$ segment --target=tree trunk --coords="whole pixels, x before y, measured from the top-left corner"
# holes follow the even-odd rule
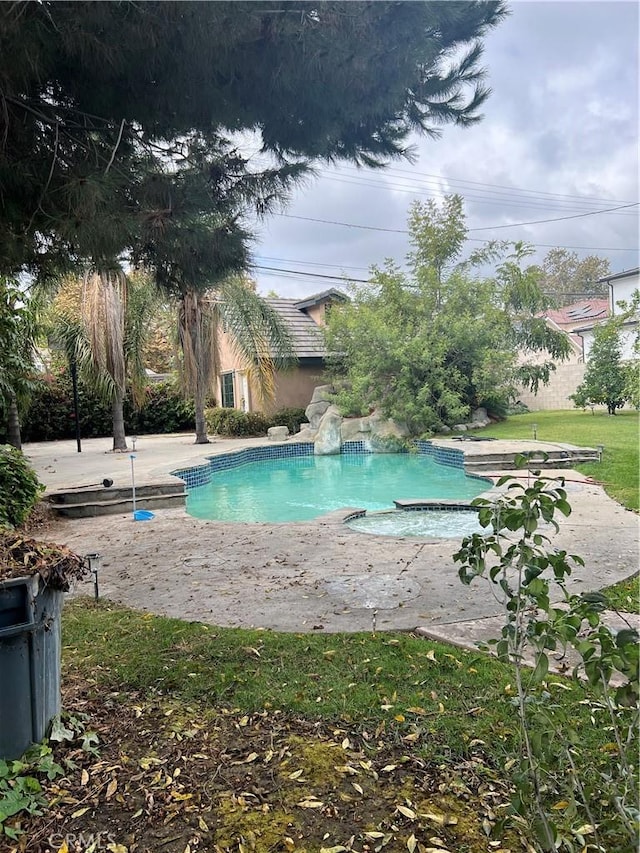
[[[197,295],[194,300],[194,310],[189,331],[191,337],[196,366],[195,377],[195,390],[194,399],[196,436],[195,444],[209,444],[206,421],[204,412],[208,388],[207,378],[205,368],[205,354],[203,350],[202,309]]]
[[[210,443],[208,437],[206,419],[204,413],[205,404],[203,396],[199,393],[196,393],[195,400],[195,423],[196,437],[195,444],[205,444]]]
[[[22,450],[20,423],[16,395],[11,393],[7,415],[7,438],[8,444],[19,450]]]
[[[113,451],[126,451],[127,449],[123,410],[123,393],[119,390],[117,390],[113,399],[112,404],[113,443]]]

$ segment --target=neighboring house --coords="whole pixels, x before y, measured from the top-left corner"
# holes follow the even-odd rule
[[[262,411],[269,413],[285,407],[306,407],[310,402],[314,388],[324,382],[323,377],[327,355],[322,331],[330,305],[348,300],[346,295],[333,288],[303,299],[265,298],[266,302],[278,313],[292,334],[298,364],[289,372],[276,374],[274,400],[262,401],[256,387],[251,381],[249,368],[234,351],[232,342],[226,332],[220,337],[220,369],[217,398],[219,405],[249,411]]]
[[[607,284],[609,288],[608,311],[609,315],[620,315],[624,310],[620,307],[619,302],[630,303],[634,294],[640,290],[640,267],[605,277],[599,280],[600,283]],[[637,314],[624,323],[621,333],[622,355],[623,360],[628,360],[638,357],[634,352],[634,345],[638,330],[639,319]],[[583,359],[587,363],[593,340],[593,331],[598,322],[586,322],[576,327],[575,332],[581,338]]]
[[[537,395],[526,389],[521,389],[518,399],[532,410],[554,410],[572,408],[574,403],[570,398],[584,378],[585,368],[583,353],[582,338],[574,331],[588,323],[594,324],[604,320],[609,316],[609,301],[605,298],[588,298],[558,309],[550,309],[540,314],[553,329],[565,332],[568,337],[571,349],[567,359],[556,364],[556,370],[552,373],[548,384],[540,386]],[[542,363],[549,360],[549,353],[522,353],[520,358],[522,362]]]

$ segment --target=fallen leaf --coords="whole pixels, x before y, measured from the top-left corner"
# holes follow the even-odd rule
[[[113,795],[117,789],[118,783],[116,779],[112,779],[109,783],[106,790],[106,799],[109,800]]]
[[[432,661],[433,662],[437,663],[437,660],[435,656],[435,652],[433,650],[429,650],[426,654],[426,658]]]
[[[85,786],[88,783],[89,779],[89,775],[86,769],[83,769],[81,775],[81,780],[80,782],[81,786]]]
[[[414,821],[416,817],[416,812],[409,808],[402,805],[396,807],[397,811],[406,817]]]
[[[75,811],[71,814],[71,818],[74,819],[83,815],[84,814],[88,811],[89,811],[90,807],[84,807]]]
[[[297,804],[300,808],[306,808],[315,809],[324,807],[324,802],[321,801],[314,798],[310,798],[297,802]]]
[[[414,834],[412,833],[407,840],[406,845],[410,853],[414,853],[417,845],[417,840]]]

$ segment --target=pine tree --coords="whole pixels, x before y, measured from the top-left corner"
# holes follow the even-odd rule
[[[446,122],[467,125],[479,120],[479,109],[487,96],[480,64],[482,37],[507,14],[502,2],[321,2],[299,6],[285,2],[52,2],[0,3],[0,198],[0,271],[11,272],[29,267],[42,273],[88,259],[95,268],[103,268],[134,247],[144,253],[146,242],[168,224],[185,185],[183,171],[202,172],[199,200],[213,230],[232,228],[234,223],[221,215],[226,184],[251,171],[250,165],[235,154],[228,135],[246,130],[257,134],[257,144],[273,157],[272,181],[278,176],[284,188],[303,173],[309,159],[379,165],[390,158],[405,155],[408,135],[416,129],[435,136]]]

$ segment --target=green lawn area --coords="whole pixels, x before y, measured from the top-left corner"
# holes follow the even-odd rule
[[[602,462],[577,466],[579,471],[603,483],[608,494],[627,508],[637,512],[640,508],[639,495],[639,441],[640,413],[633,411],[622,411],[612,417],[601,411],[568,410],[564,411],[544,411],[512,416],[476,433],[497,438],[533,439],[533,424],[536,424],[537,438],[541,441],[562,442],[591,447],[604,446]]]
[[[203,842],[216,840],[216,850],[303,851],[338,848],[361,850],[403,853],[418,839],[422,849],[464,853],[522,849],[530,829],[507,817],[512,757],[520,751],[513,670],[483,653],[459,649],[406,634],[288,634],[254,630],[226,629],[144,614],[106,603],[79,601],[64,609],[64,673],[67,684],[80,685],[73,699],[85,712],[94,708],[108,734],[120,731],[88,771],[91,781],[105,786],[110,768],[117,767],[118,791],[133,791],[142,783],[158,798],[160,789],[176,797],[199,797],[198,824],[188,809],[173,816],[171,837],[177,839],[176,852],[197,826]],[[571,756],[588,788],[616,761],[607,707],[590,691],[559,678],[548,677],[546,689],[556,716],[570,722],[575,745]],[[93,827],[109,826],[128,804],[96,797],[100,812],[86,810]],[[143,851],[148,831],[160,832],[158,819],[144,823],[138,809],[138,841]],[[180,773],[180,790],[162,763],[177,752]],[[74,812],[76,795],[86,802],[90,792],[83,789],[57,808],[64,813]],[[613,808],[602,790],[592,813]],[[562,749],[557,750],[555,773],[568,771]],[[609,851],[627,849],[614,830]],[[561,824],[565,806],[555,806]],[[252,847],[241,842],[251,832]],[[218,756],[212,771],[210,752]],[[128,822],[137,804],[130,802]]]

